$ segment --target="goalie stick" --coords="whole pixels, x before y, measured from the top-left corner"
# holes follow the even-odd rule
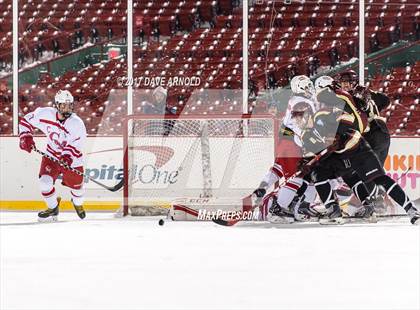
[[[316,164],[322,159],[324,159],[328,157],[334,150],[335,145],[332,145],[322,151],[308,162],[305,166],[311,168],[309,167],[313,167]],[[223,219],[222,216],[215,219],[212,219],[213,222],[220,225],[225,226],[232,226],[236,224],[242,220],[242,216],[238,216],[237,218],[228,220]],[[246,212],[253,212],[259,205],[262,199],[260,198],[251,198],[252,200],[252,205],[251,209]],[[281,186],[285,184],[288,180],[298,176],[301,175],[302,171],[297,171],[297,172],[288,178],[284,178],[279,186]],[[253,196],[255,195],[250,195]]]
[[[88,179],[93,182],[102,187],[112,192],[115,192],[122,188],[124,184],[124,178],[121,179],[119,183],[118,183],[114,186],[111,187],[106,185],[75,169],[69,166],[63,162],[54,158],[51,156],[41,151],[35,147],[33,147],[33,150],[44,157],[45,157],[56,163],[58,163],[60,166]]]

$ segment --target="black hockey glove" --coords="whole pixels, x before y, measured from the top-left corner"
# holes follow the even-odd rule
[[[305,176],[311,172],[314,166],[315,165],[309,165],[309,162],[315,157],[305,157],[299,160],[297,167],[297,171],[300,171],[300,177],[304,177]]]
[[[261,182],[260,186],[253,192],[254,195],[259,198],[263,198],[265,196],[266,192],[266,188],[267,184],[265,182]]]
[[[366,111],[368,110],[369,102],[371,99],[371,94],[370,90],[366,87],[358,85],[358,86],[355,87],[353,91],[353,94],[355,98],[359,99],[359,101],[356,101],[356,103],[359,107],[361,110]]]

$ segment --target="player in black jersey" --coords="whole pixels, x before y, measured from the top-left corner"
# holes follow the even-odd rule
[[[366,87],[359,85],[359,80],[357,74],[352,69],[340,74],[338,81],[340,85],[341,89],[350,93],[357,108],[368,117],[368,126],[363,133],[364,137],[369,144],[383,166],[388,155],[391,139],[389,131],[386,124],[386,119],[380,116],[380,112],[389,106],[390,98],[383,93],[371,90]],[[372,192],[372,201],[374,202],[376,211],[381,211],[385,208],[384,203],[384,199],[385,193],[383,188],[376,186],[371,182],[365,183],[369,191]]]
[[[371,90],[366,87],[358,85],[358,76],[352,69],[343,73],[339,77],[339,81],[341,88],[351,94],[356,105],[360,111],[364,112],[368,118],[369,125],[369,129],[363,133],[364,137],[378,157],[378,158],[383,165],[387,157],[390,145],[390,135],[387,127],[385,118],[380,116],[380,112],[387,108],[389,106],[390,100],[386,94]]]
[[[383,186],[390,197],[408,213],[412,224],[418,224],[420,220],[420,214],[399,185],[387,175],[377,157],[362,135],[363,130],[367,123],[367,119],[363,118],[359,113],[351,112],[355,107],[351,95],[345,92],[335,91],[328,88],[318,94],[319,101],[330,100],[329,105],[337,103],[339,107],[341,100],[343,109],[335,107],[328,110],[318,111],[310,121],[306,122],[307,128],[302,137],[306,157],[318,154],[323,150],[328,149],[327,155],[323,156],[315,167],[307,167],[303,165],[301,170],[305,173],[309,173],[319,195],[327,210],[326,214],[320,218],[320,223],[325,224],[343,223],[341,211],[337,200],[334,196],[329,180],[341,176],[353,189],[360,184],[371,181],[375,184]],[[362,202],[370,196],[364,186],[359,186],[358,196]]]

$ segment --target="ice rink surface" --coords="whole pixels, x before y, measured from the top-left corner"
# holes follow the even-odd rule
[[[420,228],[409,224],[406,218],[372,224],[347,224],[342,226],[326,227],[313,223],[301,225],[273,225],[265,223],[242,223],[232,227],[223,227],[207,222],[166,222],[164,226],[159,226],[156,218],[115,218],[109,213],[90,213],[84,221],[78,220],[74,213],[62,213],[58,223],[38,224],[35,213],[20,213],[2,212],[0,216],[1,296],[0,309],[239,309],[420,309],[420,303]]]

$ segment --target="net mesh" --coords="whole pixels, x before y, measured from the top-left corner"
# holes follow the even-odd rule
[[[252,193],[272,164],[274,159],[274,145],[275,127],[273,118],[241,118],[216,118],[151,118],[134,118],[129,122],[128,131],[128,164],[125,168],[129,171],[128,190],[128,206],[132,214],[141,215],[152,215],[164,213],[174,200],[187,197],[212,198],[212,202],[229,198],[241,198]]]

